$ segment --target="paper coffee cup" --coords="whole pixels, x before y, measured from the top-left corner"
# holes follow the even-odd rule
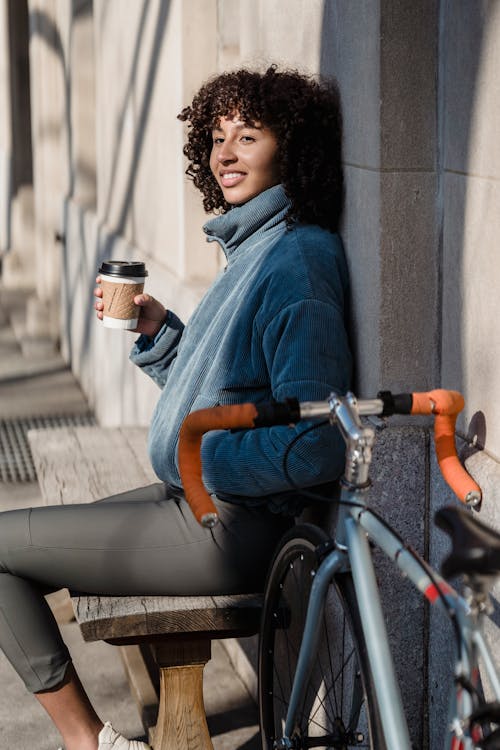
[[[103,324],[108,327],[131,331],[137,327],[140,308],[134,304],[134,297],[143,292],[145,279],[148,274],[144,263],[139,262],[112,260],[114,261],[103,261],[99,269],[103,294],[102,300],[104,305],[103,314]]]

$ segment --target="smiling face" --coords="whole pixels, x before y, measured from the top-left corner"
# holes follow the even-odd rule
[[[213,142],[210,158],[210,168],[222,191],[225,200],[231,205],[240,205],[280,182],[279,171],[276,161],[277,141],[272,132],[258,123],[248,124],[240,120],[238,112],[222,118],[212,132]]]

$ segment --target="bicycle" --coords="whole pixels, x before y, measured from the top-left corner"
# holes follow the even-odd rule
[[[411,750],[410,736],[394,671],[373,564],[371,546],[381,549],[432,605],[441,606],[452,620],[457,649],[445,745],[450,750],[489,750],[500,747],[500,678],[482,631],[482,622],[489,609],[488,591],[500,570],[500,535],[477,521],[466,509],[449,506],[437,512],[436,521],[451,537],[453,548],[439,575],[368,505],[369,473],[375,428],[360,417],[400,414],[435,414],[436,454],[445,479],[465,505],[479,506],[482,492],[458,461],[454,439],[455,420],[464,403],[457,392],[437,390],[422,394],[379,393],[377,399],[359,400],[351,393],[343,397],[333,393],[326,402],[250,404],[201,410],[188,416],[180,433],[179,460],[185,493],[198,520],[209,527],[217,522],[215,510],[202,484],[199,450],[203,433],[211,429],[247,428],[325,419],[339,427],[347,445],[345,474],[342,479],[335,536],[333,540],[315,526],[297,526],[285,536],[271,566],[265,591],[259,651],[259,704],[263,750],[304,750],[308,748],[332,748],[369,747],[378,750]],[[460,596],[444,578],[464,574],[464,591]],[[486,675],[495,700],[488,702],[483,695],[481,679]],[[485,670],[480,677],[480,662]]]

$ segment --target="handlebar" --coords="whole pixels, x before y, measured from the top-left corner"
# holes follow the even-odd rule
[[[481,490],[460,463],[456,452],[454,432],[457,415],[463,409],[464,400],[459,392],[437,389],[425,393],[395,394],[380,392],[376,399],[358,400],[350,393],[345,398],[332,393],[327,401],[299,403],[296,399],[262,404],[250,403],[226,406],[218,406],[193,412],[186,417],[180,430],[178,454],[180,475],[186,498],[196,518],[204,526],[211,528],[217,523],[217,511],[202,482],[201,443],[203,435],[208,431],[226,429],[249,429],[279,425],[293,425],[304,419],[329,419],[331,423],[339,423],[345,433],[350,434],[356,428],[351,417],[375,415],[388,416],[393,414],[436,415],[434,424],[436,452],[440,468],[444,478],[461,501],[474,506],[481,502]]]

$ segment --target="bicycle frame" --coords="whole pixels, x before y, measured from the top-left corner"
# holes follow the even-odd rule
[[[460,648],[455,667],[456,684],[451,692],[448,722],[448,735],[445,746],[446,750],[473,750],[474,744],[466,728],[466,720],[473,708],[469,692],[461,688],[459,682],[473,684],[477,682],[478,655],[482,660],[496,699],[500,702],[500,683],[489,648],[482,635],[479,625],[480,614],[465,601],[440,575],[432,571],[432,578],[426,573],[424,561],[418,562],[395,535],[372,514],[366,504],[366,490],[342,489],[339,516],[336,537],[336,549],[327,555],[318,568],[312,585],[306,620],[281,746],[292,747],[290,739],[300,698],[315,654],[319,636],[319,629],[327,588],[333,576],[339,571],[349,569],[352,573],[370,665],[374,679],[375,691],[388,750],[412,750],[399,687],[394,670],[368,538],[390,558],[399,569],[431,603],[443,607],[454,612],[460,634]]]

